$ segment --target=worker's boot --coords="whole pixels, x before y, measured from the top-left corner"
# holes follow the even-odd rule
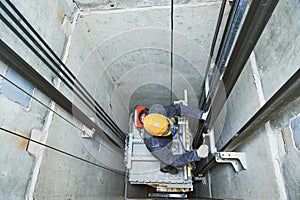
[[[177,174],[178,173],[178,169],[170,165],[168,165],[164,167],[159,170],[164,173]]]

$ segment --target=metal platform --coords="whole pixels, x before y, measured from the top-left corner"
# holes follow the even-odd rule
[[[137,129],[132,120],[130,123],[130,133],[127,138],[125,156],[125,162],[128,172],[128,180],[130,184],[146,184],[156,188],[156,191],[161,192],[188,192],[193,190],[193,184],[191,173],[191,166],[186,166],[180,169],[178,174],[172,175],[174,174],[164,173],[160,172],[160,161],[153,156],[147,149],[143,141],[143,131],[140,133]],[[183,144],[190,144],[190,138],[185,136],[188,132],[186,126],[188,126],[187,119],[180,117],[179,120],[179,131],[173,139],[172,150],[174,154],[181,154],[184,150]]]

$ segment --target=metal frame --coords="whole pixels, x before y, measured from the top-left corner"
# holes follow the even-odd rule
[[[290,79],[274,94],[256,114],[237,132],[233,138],[224,145],[221,151],[232,151],[240,145],[248,138],[252,135],[255,134],[255,130],[264,125],[268,121],[277,116],[278,113],[275,111],[280,111],[284,107],[295,100],[295,99],[300,97],[300,70],[299,68]],[[199,163],[197,173],[205,173],[213,167],[216,163],[214,159],[214,155],[210,154],[207,160]]]
[[[225,92],[220,84],[214,96],[216,97],[220,94],[225,93],[227,97],[229,96],[247,61],[271,16],[279,0],[263,0],[261,1],[252,1],[240,32],[228,62],[227,67],[222,78],[225,88]],[[220,147],[221,151],[232,151],[244,140],[248,137],[260,126],[266,122],[274,115],[272,111],[279,109],[287,103],[282,100],[288,97],[291,101],[299,95],[299,69],[290,80],[288,80],[284,86],[252,117],[238,133],[233,135],[230,141],[229,141],[222,147]],[[214,155],[210,154],[208,158],[199,163],[197,169],[197,173],[205,173],[215,165]],[[215,113],[219,113],[225,103],[226,99],[222,99],[214,98],[211,105],[214,106]],[[209,123],[209,128],[213,126],[218,116],[211,116],[211,119]]]
[[[88,129],[93,130],[97,133],[107,138],[116,145],[121,148],[124,148],[124,143],[121,139],[114,135],[105,133],[100,127],[76,106],[51,84],[35,70],[13,50],[0,39],[0,57],[3,62],[8,66],[14,70],[38,89],[45,94],[67,112],[73,116],[86,126]]]
[[[136,126],[133,121],[133,113],[130,117],[129,128],[129,133],[126,142],[124,155],[124,159],[126,166],[128,174],[128,182],[133,185],[148,185],[154,187],[156,190],[156,192],[166,192],[165,195],[169,195],[175,192],[182,192],[184,193],[193,191],[193,185],[192,168],[190,164],[184,166],[182,170],[180,170],[178,174],[172,175],[167,173],[163,173],[159,171],[160,167],[160,161],[151,154],[144,144],[143,137],[144,133],[144,129],[138,130]],[[172,143],[172,149],[174,154],[180,154],[186,151],[189,151],[191,147],[191,141],[188,124],[188,118],[184,117],[178,117],[178,125],[179,125],[177,134],[174,137]],[[187,90],[184,90],[184,100],[173,102],[176,103],[182,103],[187,105]],[[144,171],[148,167],[153,171]]]
[[[235,45],[228,62],[227,67],[224,73],[222,80],[225,87],[225,94],[227,98],[229,96],[243,69],[249,57],[261,35],[275,8],[279,0],[262,0],[260,1],[252,1],[240,32]],[[219,94],[224,93],[223,89],[220,84],[219,84],[215,97],[212,101],[212,105],[217,114],[221,110],[227,99],[218,99]],[[210,125],[214,124],[216,117],[211,118]]]
[[[215,159],[217,163],[230,163],[233,167],[236,172],[240,172],[240,171],[248,169],[247,168],[247,164],[246,157],[245,153],[241,152],[219,152],[215,155]]]
[[[225,29],[219,48],[217,52],[216,60],[214,60],[212,64],[211,58],[212,59],[216,41],[219,29],[221,25],[223,15],[226,3],[226,1],[223,1],[221,7],[219,15],[215,33],[212,44],[210,55],[207,66],[208,68],[206,72],[205,81],[209,82],[208,83],[209,88],[208,94],[205,95],[206,100],[204,104],[204,110],[206,110],[212,105],[212,101],[216,99],[216,97],[221,93],[217,93],[220,86],[220,78],[223,74],[225,67],[226,62],[231,51],[237,34],[241,24],[242,20],[248,4],[248,0],[235,0],[232,9],[230,10],[230,14],[227,20]],[[198,131],[197,129],[197,134],[193,143],[193,147],[197,148],[201,145],[202,141],[201,135],[205,126],[209,123],[204,123],[200,124]],[[209,72],[210,65],[213,65],[213,72]],[[214,119],[217,117],[213,116],[211,117]]]
[[[170,198],[177,199],[185,199],[187,198],[187,194],[178,194],[162,193],[149,193],[148,196],[150,198],[162,198],[166,199]]]
[[[236,172],[239,172],[247,169],[247,165],[246,154],[242,152],[218,152],[216,147],[215,144],[215,136],[213,128],[212,130],[210,130],[208,134],[204,134],[203,136],[205,137],[209,137],[210,148],[211,156],[212,154],[215,158],[215,161],[218,163],[227,163],[231,164]]]

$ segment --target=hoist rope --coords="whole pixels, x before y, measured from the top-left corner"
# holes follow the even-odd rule
[[[8,82],[21,91],[39,103],[43,106],[57,115],[71,125],[77,129],[82,132],[83,130],[76,125],[74,124],[70,121],[54,110],[45,104],[40,100],[35,97],[29,93],[27,92],[19,86],[4,76],[0,74],[1,77]]]
[[[48,68],[62,80],[71,91],[73,91],[76,96],[92,111],[104,122],[104,124],[108,126],[121,140],[125,139],[124,134],[98,103],[90,94],[86,89],[76,78],[68,68],[40,36],[25,18],[16,8],[9,0],[5,0],[7,3],[17,15],[27,26],[52,55],[52,56],[44,49],[38,41],[34,39],[34,38],[26,29],[14,15],[10,12],[2,2],[0,2],[0,7],[11,19],[38,48],[39,50],[36,50],[11,24],[8,20],[5,19],[3,15],[0,15],[1,19],[36,55],[45,63]],[[39,52],[41,51],[64,76],[63,78],[40,53]],[[54,56],[55,60],[51,57]],[[76,88],[79,92],[75,91]],[[65,76],[68,81],[64,78]]]
[[[31,142],[33,142],[40,145],[55,151],[71,157],[82,161],[93,165],[109,171],[116,173],[120,175],[125,176],[125,172],[124,172],[110,168],[110,167],[98,164],[82,158],[73,154],[67,152],[57,148],[51,146],[40,142],[27,137],[2,127],[0,127],[1,132],[2,131],[18,137],[22,138]]]
[[[29,93],[27,92],[15,83],[14,82],[10,80],[6,77],[0,74],[1,77],[8,82],[25,94],[27,95],[40,104],[47,109],[55,114],[62,119],[75,128],[81,132],[83,132],[83,129],[82,129],[73,123],[69,120],[67,119],[56,111],[51,108],[45,104],[40,100]],[[109,150],[110,149],[109,147],[102,143],[97,141],[97,145],[98,144]]]
[[[170,75],[170,104],[172,104],[173,94],[173,53],[174,43],[173,39],[174,41],[173,35],[174,37],[174,4],[173,0],[171,0],[171,10],[170,8],[171,13],[170,18],[171,18],[170,23],[171,23],[170,25],[171,29],[170,34],[171,34],[170,36],[171,40],[170,41],[170,72],[171,70]]]

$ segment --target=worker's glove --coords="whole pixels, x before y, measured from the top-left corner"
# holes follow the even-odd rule
[[[201,119],[205,121],[207,119],[208,113],[209,112],[204,112],[201,117]]]
[[[208,157],[209,149],[208,150],[208,145],[204,144],[202,144],[197,150],[198,157],[203,158],[204,158]]]

